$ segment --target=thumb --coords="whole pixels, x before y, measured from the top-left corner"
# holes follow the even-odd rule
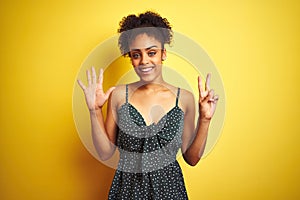
[[[111,87],[111,89],[110,87],[106,93],[105,92],[105,97],[108,98],[112,92],[116,87]]]

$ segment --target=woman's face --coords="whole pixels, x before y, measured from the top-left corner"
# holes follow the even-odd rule
[[[153,37],[150,37],[146,34],[140,34],[133,40],[129,46],[130,52],[130,56],[132,64],[134,67],[135,71],[142,81],[147,82],[162,81],[162,62],[166,57],[166,50],[162,48],[161,43]]]

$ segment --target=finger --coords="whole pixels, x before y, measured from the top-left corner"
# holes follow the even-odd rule
[[[92,83],[95,84],[96,84],[96,72],[94,67],[92,67]]]
[[[108,98],[112,92],[116,87],[113,87],[109,88],[107,92],[105,94],[105,98]]]
[[[83,90],[84,92],[86,89],[86,88],[84,84],[79,80],[77,80],[78,83]]]
[[[211,102],[209,103],[215,103],[216,104],[219,99],[219,96],[217,95],[215,95],[207,101]]]
[[[199,94],[200,98],[203,98],[203,93],[204,91],[203,90],[202,81],[200,76],[198,76],[198,84]]]
[[[210,89],[210,83],[211,75],[212,74],[208,73],[206,78],[205,89],[207,91],[211,90]]]
[[[87,75],[88,85],[91,85],[91,78],[90,71],[88,70],[86,71]]]
[[[214,100],[216,103],[219,99],[219,96],[217,95],[214,96]]]
[[[209,93],[208,98],[211,99],[214,97],[214,90],[213,89],[209,91]]]
[[[99,80],[98,78],[99,85],[99,87],[102,91],[103,87],[102,89],[103,81],[103,70],[104,69],[100,68],[99,73]]]
[[[219,99],[219,96],[217,95],[214,96],[214,101],[212,105],[212,113],[214,113]]]
[[[210,90],[208,93],[208,94],[205,99],[204,101],[211,102],[213,101],[214,94],[214,90]]]
[[[217,104],[217,101],[215,101],[215,102],[211,104],[211,116],[213,116],[215,112]]]

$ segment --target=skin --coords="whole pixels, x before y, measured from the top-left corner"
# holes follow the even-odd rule
[[[143,117],[147,125],[158,123],[163,116],[175,106],[177,90],[177,88],[164,81],[162,74],[162,63],[166,58],[166,50],[162,48],[162,44],[153,37],[150,37],[146,34],[140,34],[129,44],[130,50],[130,59],[136,73],[141,80],[128,85],[129,91],[129,103],[137,109]],[[103,77],[103,71],[101,68],[97,79],[95,70],[92,66],[91,72],[87,70],[88,85],[86,86],[78,79],[78,83],[83,90],[90,113],[93,141],[100,158],[100,159],[105,160],[109,159],[113,154],[116,148],[116,141],[118,128],[117,123],[117,111],[125,102],[125,85],[110,88],[105,94],[102,87]],[[208,73],[204,85],[200,77],[198,77],[199,99],[198,98],[199,112],[196,129],[194,126],[195,116],[194,96],[188,90],[181,89],[178,106],[184,113],[184,128],[182,136],[182,145],[181,149],[185,160],[189,165],[194,166],[198,163],[203,154],[207,138],[209,126],[217,105],[218,97],[210,87],[210,81],[211,75]],[[102,108],[105,102],[108,102],[107,115],[106,121],[104,123],[102,112]]]

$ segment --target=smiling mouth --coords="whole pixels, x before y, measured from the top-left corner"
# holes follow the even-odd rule
[[[152,66],[153,67],[148,67],[140,68],[140,71],[144,73],[148,73],[151,72],[154,67]]]

